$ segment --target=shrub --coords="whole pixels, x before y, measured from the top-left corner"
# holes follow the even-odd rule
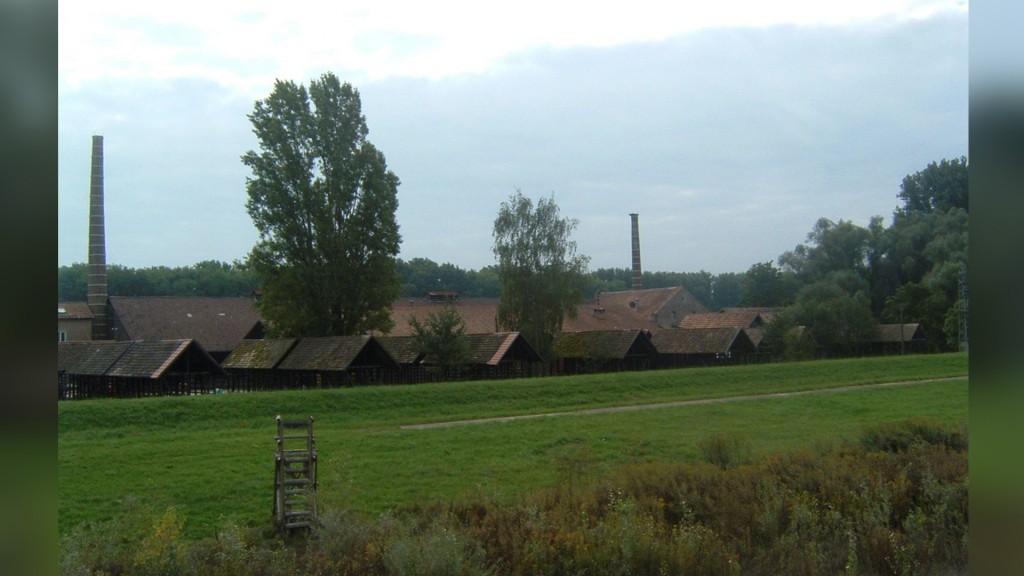
[[[700,441],[699,446],[703,461],[718,466],[723,469],[729,469],[750,462],[752,450],[750,440],[738,434],[724,434],[709,437]]]
[[[860,446],[867,451],[878,451],[901,452],[916,444],[928,444],[946,447],[951,450],[961,451],[968,449],[968,438],[966,424],[961,427],[957,427],[926,419],[913,419],[909,420],[879,425],[868,428],[861,434]]]

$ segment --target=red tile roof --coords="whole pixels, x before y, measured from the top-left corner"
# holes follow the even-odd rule
[[[118,330],[115,334],[117,340],[149,340],[194,339],[200,342],[205,350],[213,352],[232,351],[244,338],[260,334],[262,324],[261,317],[251,298],[178,297],[113,297],[109,298],[113,324]]]
[[[59,320],[64,319],[93,319],[92,313],[86,302],[59,302],[57,306],[57,316]]]
[[[564,318],[563,332],[576,332],[614,330],[644,330],[653,332],[675,324],[689,314],[707,312],[706,308],[683,287],[604,292],[596,299],[582,303],[577,308],[577,318]],[[443,306],[451,306],[457,310],[465,323],[467,334],[488,334],[497,331],[496,319],[499,298],[460,298],[457,302],[445,304],[429,302],[421,298],[397,300],[392,307],[392,319],[395,324],[389,336],[410,336],[414,334],[408,320],[411,316],[422,322],[431,311],[441,310]]]
[[[764,322],[761,312],[755,309],[739,309],[741,310],[725,311],[712,313],[692,314],[685,317],[678,325],[682,328],[722,328],[729,327],[752,328],[761,326]]]

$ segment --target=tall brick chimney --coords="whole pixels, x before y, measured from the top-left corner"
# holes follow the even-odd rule
[[[642,276],[639,234],[638,217],[638,213],[631,213],[632,249],[632,290],[638,290],[642,289]]]
[[[107,281],[105,243],[104,197],[103,152],[103,136],[95,135],[92,138],[92,151],[89,226],[88,291],[87,302],[93,317],[92,326],[92,339],[97,340],[110,340],[107,313]]]

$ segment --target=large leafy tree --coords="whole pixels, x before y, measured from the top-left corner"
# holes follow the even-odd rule
[[[933,212],[947,212],[954,208],[969,212],[968,177],[968,163],[966,157],[950,160],[945,158],[939,162],[932,162],[925,169],[904,178],[898,198],[904,203],[896,212],[897,218],[914,214],[925,214]]]
[[[752,265],[741,278],[740,282],[742,294],[741,305],[746,306],[773,307],[785,306],[791,304],[799,287],[797,280],[792,272],[784,272],[769,261]]]
[[[779,261],[784,270],[793,271],[803,283],[808,284],[827,278],[831,273],[839,271],[851,271],[863,277],[867,275],[867,259],[871,234],[869,230],[847,221],[840,219],[837,223],[825,218],[820,218],[807,236],[808,244],[802,244],[780,256]]]
[[[390,306],[401,290],[395,262],[401,240],[396,219],[398,177],[387,168],[384,155],[366,140],[368,131],[358,91],[329,72],[310,82],[308,91],[302,84],[278,80],[268,98],[256,102],[250,118],[260,151],[248,151],[241,159],[253,172],[246,182],[248,197],[246,208],[260,234],[247,260],[260,280],[262,292],[260,307],[273,332],[280,335],[342,335],[363,333],[371,330],[390,331]]]
[[[497,313],[498,329],[521,331],[542,355],[549,357],[554,336],[561,331],[564,317],[574,317],[586,283],[587,257],[576,253],[576,243],[570,238],[579,221],[561,217],[559,208],[553,198],[541,198],[535,203],[518,191],[501,205],[493,230],[493,251],[496,257],[501,288],[501,297]]]

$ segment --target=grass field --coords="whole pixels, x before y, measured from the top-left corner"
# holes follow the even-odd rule
[[[651,461],[691,462],[700,459],[699,442],[724,434],[744,438],[754,457],[792,447],[828,443],[852,436],[864,426],[921,416],[958,424],[967,421],[967,355],[954,354],[860,359],[521,380],[107,401],[62,402],[58,406],[58,525],[61,533],[84,521],[105,519],[115,515],[129,494],[157,507],[175,507],[185,518],[188,537],[209,536],[223,517],[255,526],[269,521],[272,498],[274,416],[316,418],[321,504],[375,514],[401,505],[482,495],[493,498],[513,497],[554,483],[598,476],[618,466]],[[926,384],[615,413],[528,419],[503,423],[416,430],[402,429],[401,425],[771,393],[953,376],[963,378]]]

